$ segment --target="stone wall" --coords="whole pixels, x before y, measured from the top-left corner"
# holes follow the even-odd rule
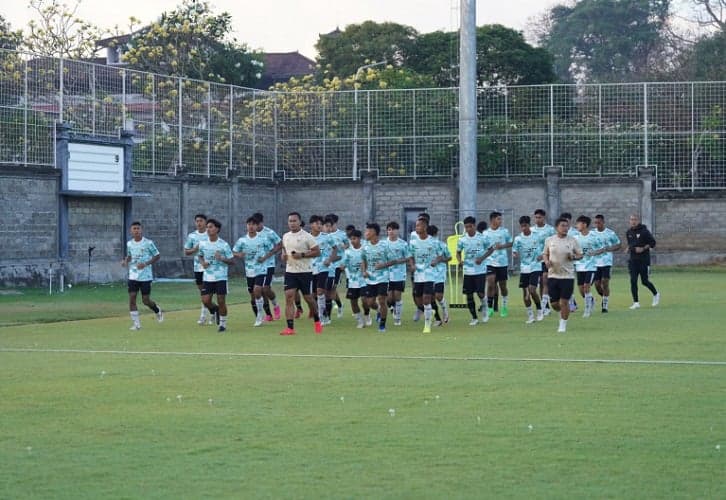
[[[455,179],[421,180],[382,180],[370,177],[358,181],[258,183],[199,178],[160,177],[134,179],[134,190],[141,195],[132,200],[131,220],[141,220],[146,235],[155,241],[164,258],[155,266],[156,276],[179,277],[191,275],[191,259],[183,257],[182,247],[187,234],[193,230],[193,216],[199,212],[218,219],[223,223],[222,237],[232,245],[245,231],[245,219],[256,211],[265,214],[267,224],[281,234],[286,231],[286,216],[289,211],[300,211],[306,220],[312,214],[338,213],[341,225],[352,224],[362,228],[368,220],[376,220],[382,225],[391,220],[403,222],[406,209],[428,211],[444,236],[451,234],[458,217],[458,186]],[[721,193],[689,194],[651,194],[648,178],[563,178],[549,175],[545,178],[489,179],[479,182],[477,199],[478,219],[486,218],[490,209],[505,211],[505,223],[517,230],[516,221],[521,214],[531,214],[537,208],[549,209],[551,222],[557,210],[570,212],[574,215],[604,213],[607,224],[623,238],[630,213],[641,213],[659,241],[654,257],[657,264],[726,262],[726,198]],[[88,247],[95,247],[92,258],[91,281],[123,280],[126,272],[118,263],[129,235],[124,223],[124,200],[117,198],[69,198],[68,203],[68,259],[60,260],[58,172],[40,169],[13,168],[0,171],[0,234],[4,249],[0,257],[0,286],[47,283],[48,268],[63,269],[68,281],[75,282],[88,280]],[[624,264],[624,255],[618,255],[617,264]]]

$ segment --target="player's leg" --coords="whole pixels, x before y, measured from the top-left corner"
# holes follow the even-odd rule
[[[433,312],[432,306],[433,286],[433,282],[424,282],[426,283],[421,283],[422,287],[421,301],[423,305],[424,309],[424,326],[423,333],[430,333],[431,329]]]
[[[326,311],[324,324],[330,324],[333,304],[333,300],[335,296],[334,284],[335,278],[328,274],[325,284],[325,311]]]
[[[652,304],[654,307],[658,305],[660,297],[659,293],[654,285],[649,279],[649,266],[644,264],[640,268],[639,272],[640,276],[641,282],[653,295],[653,300]]]
[[[437,304],[441,307],[442,313],[442,320],[444,324],[449,323],[449,310],[447,302],[445,298],[445,285],[444,281],[439,283],[435,283],[434,288],[434,299]]]
[[[379,332],[386,332],[386,325],[388,309],[387,303],[388,291],[388,281],[377,285],[378,289],[377,294],[377,301],[380,315],[379,324]]]
[[[228,311],[226,303],[227,285],[227,281],[216,281],[216,292],[218,308],[219,321],[219,325],[218,330],[220,333],[226,331],[226,328]]]
[[[519,287],[522,291],[522,296],[525,307],[527,314],[527,319],[526,323],[529,324],[533,323],[535,321],[534,317],[534,313],[532,309],[532,303],[530,291],[529,289],[530,273],[520,273],[519,282]]]
[[[140,286],[138,281],[132,280],[128,280],[127,286],[129,301],[129,307],[130,315],[132,322],[131,330],[139,330],[141,327],[139,314],[137,306],[137,297],[138,291]]]
[[[500,313],[501,317],[508,317],[508,270],[507,266],[497,267],[497,273],[496,277],[500,295],[501,296]]]
[[[356,319],[357,328],[363,328],[365,324],[364,320],[361,314],[361,310],[359,304],[360,292],[360,288],[351,288],[349,287],[346,292],[346,297],[350,302],[351,310],[355,319]]]
[[[630,281],[630,287],[633,303],[630,307],[630,309],[636,309],[640,307],[639,301],[638,290],[638,283],[637,283],[640,271],[638,263],[633,261],[629,261],[628,265]]]
[[[282,330],[281,335],[291,335],[295,334],[294,325],[294,320],[297,316],[298,311],[296,302],[298,301],[299,297],[298,283],[295,274],[286,272],[284,276],[285,311],[286,324],[286,328]]]
[[[150,296],[151,290],[151,281],[144,281],[141,286],[142,301],[147,307],[153,311],[156,316],[157,322],[163,322],[164,319],[163,312],[156,302],[152,300]]]
[[[532,272],[530,274],[528,286],[529,294],[531,301],[534,303],[536,312],[536,321],[541,321],[543,318],[543,313],[541,300],[539,296],[538,291],[539,285],[541,281],[541,272]]]
[[[262,285],[264,282],[264,275],[256,278],[252,293],[253,299],[256,305],[257,311],[254,326],[261,326],[266,319],[266,315],[264,309],[264,289]]]
[[[274,320],[279,320],[281,317],[281,310],[277,300],[276,295],[272,287],[272,279],[274,276],[274,272],[275,268],[271,266],[267,268],[267,271],[265,275],[265,281],[263,285],[263,294],[265,298],[265,303],[269,302],[273,306]]]
[[[195,285],[198,289],[200,293],[200,303],[201,301],[201,293],[203,286],[203,272],[194,272]],[[202,302],[201,304],[200,315],[197,322],[199,325],[203,325],[206,323],[208,310]]]
[[[493,315],[494,309],[494,300],[497,293],[496,278],[496,272],[493,266],[487,266],[486,281],[487,307],[488,316]]]

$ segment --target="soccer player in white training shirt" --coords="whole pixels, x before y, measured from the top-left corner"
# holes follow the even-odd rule
[[[489,227],[486,233],[493,245],[495,250],[487,260],[487,298],[490,317],[493,313],[494,299],[497,293],[497,285],[502,299],[500,314],[501,317],[508,317],[508,290],[507,286],[508,274],[508,255],[506,249],[512,247],[512,238],[509,230],[502,226],[502,214],[497,211],[492,211],[489,217]]]
[[[594,280],[596,270],[595,251],[602,247],[599,237],[594,232],[590,231],[591,218],[582,215],[577,218],[576,223],[578,231],[576,238],[580,245],[584,257],[575,263],[575,267],[577,274],[577,282],[581,296],[585,299],[585,305],[583,315],[584,319],[590,316],[594,307],[594,298],[591,293],[591,286]]]
[[[489,319],[487,304],[485,300],[486,274],[486,267],[485,260],[493,251],[493,246],[485,232],[479,232],[475,225],[477,220],[471,216],[464,218],[464,233],[457,242],[457,260],[462,263],[463,271],[463,288],[462,293],[466,296],[467,306],[472,318],[469,324],[473,327],[480,322],[485,324]],[[480,307],[482,314],[481,321],[477,316],[474,294],[477,294],[481,302]]]
[[[261,326],[265,319],[263,288],[267,274],[265,259],[259,259],[266,254],[269,247],[269,242],[265,236],[257,232],[258,220],[252,215],[246,220],[247,234],[236,241],[232,249],[234,257],[244,259],[245,274],[247,281],[247,288],[250,295],[252,309],[255,316],[255,327]]]
[[[370,310],[364,302],[363,307],[364,316],[361,315],[361,311],[358,303],[358,299],[364,297],[364,293],[366,285],[365,278],[362,276],[361,267],[363,255],[363,250],[361,244],[362,234],[360,230],[352,229],[348,236],[351,245],[345,250],[343,259],[342,259],[347,279],[347,291],[346,296],[350,301],[353,314],[357,322],[357,328],[363,328],[367,325],[373,324],[369,314]]]
[[[397,222],[392,221],[387,224],[388,245],[392,261],[389,270],[388,305],[393,307],[394,325],[400,326],[403,306],[402,295],[405,289],[406,276],[407,272],[406,268],[406,264],[410,256],[409,246],[407,242],[403,240],[399,237],[400,226]]]
[[[143,237],[143,230],[140,222],[133,222],[130,227],[131,238],[126,245],[126,255],[121,262],[121,266],[128,266],[128,283],[129,307],[132,323],[131,330],[140,330],[141,326],[137,304],[137,293],[141,291],[143,303],[155,313],[158,322],[162,322],[164,318],[162,310],[158,306],[150,297],[151,285],[153,278],[152,265],[160,259],[160,254],[153,241]]]
[[[220,333],[226,332],[227,315],[228,311],[226,303],[228,272],[228,266],[234,264],[234,257],[231,248],[228,243],[218,236],[222,226],[220,222],[215,219],[208,219],[207,226],[208,240],[199,243],[199,253],[201,265],[204,269],[203,280],[203,287],[201,291],[202,301],[214,317],[218,327]],[[217,298],[217,305],[211,301],[214,294]]]
[[[411,257],[409,261],[409,266],[413,274],[414,282],[414,296],[417,306],[422,306],[424,310],[424,326],[423,333],[431,333],[432,317],[433,312],[431,304],[434,292],[435,266],[440,262],[441,258],[438,254],[438,241],[428,235],[428,223],[426,219],[420,217],[415,224],[417,237],[409,242]]]
[[[432,304],[436,322],[436,327],[449,322],[449,314],[448,305],[444,296],[446,275],[448,264],[452,257],[448,247],[438,236],[438,227],[434,225],[430,225],[427,231],[429,235],[435,239],[438,245],[437,257],[438,262],[434,267],[434,294]],[[441,306],[442,311],[441,315],[439,315],[438,306]]]
[[[366,280],[365,299],[369,308],[377,311],[377,316],[380,332],[385,334],[388,308],[387,303],[389,276],[389,268],[392,261],[387,240],[380,240],[380,226],[376,223],[367,223],[365,236],[367,241],[363,246],[363,252],[361,270],[363,276]]]
[[[543,209],[536,209],[534,212],[534,220],[535,224],[531,226],[531,231],[541,240],[543,249],[544,247],[544,241],[549,237],[554,235],[555,231],[554,227],[546,223],[546,211]],[[540,281],[540,293],[543,313],[545,316],[549,315],[551,310],[549,306],[549,296],[547,287],[548,271],[543,261],[542,264],[542,275]]]
[[[193,263],[194,276],[197,287],[200,291],[203,285],[203,269],[199,261],[198,252],[198,245],[200,241],[207,240],[207,217],[203,214],[196,214],[194,220],[196,229],[188,234],[187,238],[184,245],[184,254],[187,256],[194,256]],[[200,325],[204,325],[207,317],[207,308],[202,303],[199,320],[196,322]],[[210,316],[209,324],[213,324],[213,320]]]
[[[295,299],[299,290],[313,314],[315,334],[322,334],[322,327],[316,303],[312,296],[313,290],[312,259],[320,255],[320,248],[315,238],[309,233],[302,229],[302,218],[298,212],[289,212],[288,217],[288,226],[290,231],[284,234],[282,240],[282,259],[286,265],[285,278],[286,318],[287,326],[279,335],[295,335],[294,322],[296,310]]]
[[[531,231],[529,216],[522,216],[519,220],[521,233],[514,238],[513,248],[513,256],[520,259],[520,275],[519,286],[523,292],[523,298],[528,318],[526,323],[531,325],[535,320],[535,315],[531,305],[533,301],[536,308],[536,320],[540,322],[543,318],[542,307],[538,293],[538,288],[542,272],[541,260],[544,249],[544,240]]]
[[[258,212],[251,215],[258,222],[257,232],[267,240],[267,245],[266,253],[259,258],[260,262],[266,270],[266,275],[262,287],[262,293],[264,299],[265,321],[279,320],[281,316],[281,309],[276,299],[276,295],[271,286],[274,275],[275,267],[275,255],[281,251],[282,245],[280,236],[275,231],[264,225],[264,219],[262,214]],[[273,310],[274,316],[271,315],[269,303],[273,304]]]
[[[573,293],[575,272],[574,267],[574,261],[582,258],[582,252],[578,242],[574,237],[568,235],[569,224],[566,218],[558,218],[555,225],[556,234],[545,240],[544,261],[549,270],[548,287],[550,293],[552,309],[560,312],[560,318],[558,332],[565,333],[570,310],[569,301]]]
[[[602,298],[602,313],[607,313],[609,309],[609,304],[611,271],[613,263],[613,252],[618,251],[621,247],[621,241],[615,232],[605,226],[605,220],[603,215],[599,214],[594,218],[595,233],[598,235],[604,246],[596,251],[596,269],[594,285]]]

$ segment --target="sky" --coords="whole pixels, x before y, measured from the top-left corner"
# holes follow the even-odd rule
[[[382,22],[390,21],[411,26],[422,33],[440,30],[453,30],[458,28],[459,22],[458,0],[270,0],[263,2],[246,0],[210,0],[214,13],[226,11],[231,14],[236,38],[250,47],[268,52],[288,52],[297,51],[311,58],[317,56],[314,46],[320,34],[367,20]],[[125,33],[130,15],[140,19],[144,24],[154,21],[162,12],[174,9],[182,0],[82,0],[77,13],[82,18],[108,30],[117,24]],[[544,12],[548,7],[564,1],[552,0],[477,0],[477,25],[498,23],[519,30],[524,30],[530,18]],[[35,12],[28,6],[28,0],[3,0],[0,12],[14,29],[25,28]],[[69,5],[75,5],[75,0],[60,0]]]

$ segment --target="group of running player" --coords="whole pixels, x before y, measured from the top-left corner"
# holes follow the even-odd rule
[[[448,245],[438,238],[438,229],[426,213],[420,213],[408,242],[399,237],[400,225],[394,221],[387,223],[385,238],[378,223],[367,223],[364,232],[348,225],[344,231],[337,228],[338,218],[335,214],[310,216],[309,232],[303,229],[304,223],[298,211],[288,215],[288,232],[281,237],[263,224],[263,214],[255,213],[246,220],[247,233],[231,246],[219,237],[221,223],[200,213],[195,216],[196,229],[189,234],[184,245],[184,255],[194,256],[194,272],[202,303],[198,324],[218,324],[218,331],[226,332],[228,311],[226,304],[228,269],[238,258],[243,260],[256,326],[281,318],[281,310],[271,285],[275,269],[275,257],[279,252],[285,267],[284,283],[286,327],[280,335],[295,335],[294,320],[303,314],[302,301],[307,302],[315,333],[322,333],[324,325],[330,324],[334,303],[340,319],[344,308],[336,289],[344,272],[347,279],[347,296],[358,329],[373,326],[374,317],[379,332],[385,332],[390,310],[394,325],[401,325],[407,272],[411,272],[415,322],[423,318],[423,333],[430,333],[433,326],[449,323],[449,307],[443,293],[451,256]],[[456,259],[463,271],[463,291],[471,318],[470,326],[488,322],[497,309],[501,317],[508,317],[509,247],[520,266],[519,283],[527,313],[527,324],[541,321],[553,309],[560,312],[559,332],[565,332],[569,313],[577,308],[573,292],[575,279],[584,302],[584,318],[592,314],[596,303],[590,288],[594,285],[601,298],[602,313],[608,312],[609,284],[614,252],[622,247],[616,232],[606,228],[603,215],[595,215],[593,231],[590,218],[582,214],[571,228],[571,215],[563,212],[553,227],[547,224],[545,210],[539,209],[533,213],[534,224],[529,216],[519,217],[520,234],[513,239],[502,223],[502,213],[494,211],[489,214],[489,223],[468,216],[464,220],[464,233],[457,240]],[[153,310],[158,321],[163,321],[163,312],[150,297],[151,266],[161,257],[153,242],[143,237],[140,223],[134,221],[123,264],[129,267],[128,287],[133,331],[141,328],[135,295],[141,290],[143,303]],[[653,292],[653,305],[657,306],[660,296],[647,278],[647,266],[637,265],[656,243],[650,234],[634,215],[627,236],[634,303],[631,309],[638,308],[637,277]]]

